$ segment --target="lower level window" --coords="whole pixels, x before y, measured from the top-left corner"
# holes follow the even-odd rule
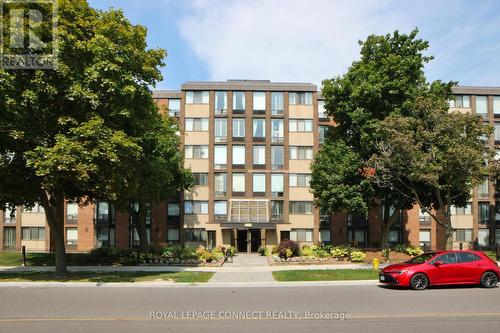
[[[455,229],[453,232],[453,241],[458,242],[468,242],[472,241],[472,229]]]
[[[205,229],[201,228],[187,228],[184,230],[185,234],[185,240],[189,242],[205,242],[207,238],[207,233]]]
[[[169,228],[167,231],[167,241],[179,241],[179,229],[175,228]]]
[[[323,229],[321,230],[320,231],[320,242],[330,242],[331,240],[331,231],[328,229]]]
[[[292,240],[302,242],[312,242],[313,236],[312,238],[313,230],[311,229],[292,229],[290,233],[290,240]]]
[[[25,240],[45,240],[45,228],[43,227],[23,227],[22,230],[22,239]]]
[[[69,245],[77,245],[78,241],[78,229],[76,228],[66,228],[66,244]]]
[[[420,230],[419,233],[419,242],[420,246],[425,247],[429,247],[431,243],[431,231],[429,230]]]
[[[313,203],[309,201],[290,201],[289,206],[289,213],[292,214],[313,214]]]

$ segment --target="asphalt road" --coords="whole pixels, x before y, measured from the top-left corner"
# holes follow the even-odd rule
[[[330,286],[326,287],[275,287],[205,288],[187,287],[181,288],[119,287],[38,287],[34,288],[0,287],[0,332],[121,332],[259,332],[385,332],[500,332],[500,288],[490,290],[472,287],[430,289],[420,292],[407,290],[389,289],[373,286]],[[323,316],[322,319],[308,319],[306,316]],[[239,315],[241,319],[235,319],[233,315]]]

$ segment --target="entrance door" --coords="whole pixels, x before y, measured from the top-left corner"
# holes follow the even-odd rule
[[[261,235],[260,230],[256,229],[252,229],[248,231],[251,233],[251,252],[257,252],[258,248],[261,246]]]
[[[242,253],[247,252],[247,230],[238,230],[237,233],[237,248],[238,252]]]

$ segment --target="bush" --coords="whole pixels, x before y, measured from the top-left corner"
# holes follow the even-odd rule
[[[282,240],[279,245],[278,254],[280,258],[284,258],[286,259],[297,256],[300,256],[300,246],[298,242],[291,240]]]
[[[315,257],[315,251],[316,247],[315,246],[311,246],[303,245],[300,251],[300,256],[305,257]]]
[[[349,251],[350,251],[349,247],[343,245],[339,245],[339,246],[332,247],[332,248],[330,251],[333,257],[341,258],[346,257],[349,255]]]
[[[230,256],[231,256],[231,257],[235,255],[236,251],[236,248],[232,246],[230,246],[226,249],[226,253]]]
[[[359,250],[355,250],[351,252],[351,261],[354,262],[362,262],[366,258],[366,254],[363,252]]]
[[[223,247],[218,246],[212,250],[212,258],[217,261],[222,260],[224,258],[224,254],[222,248]]]
[[[271,249],[271,253],[274,254],[280,253],[279,252],[279,245],[277,244],[275,245],[273,245]]]
[[[267,247],[262,246],[258,248],[257,252],[262,256],[267,256],[269,253],[268,249],[267,248]]]
[[[403,253],[412,256],[414,256],[422,254],[424,251],[419,247],[405,246],[407,245],[401,244],[397,244],[393,246],[393,250],[397,252]]]
[[[326,258],[331,256],[332,245],[321,245],[319,246],[315,246],[313,247],[314,255],[315,257],[322,258]]]

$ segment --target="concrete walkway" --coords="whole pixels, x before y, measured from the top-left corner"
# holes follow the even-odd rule
[[[223,270],[217,271],[213,278],[207,283],[217,283],[248,282],[274,282],[274,278],[272,276],[271,271],[265,270],[253,270],[256,268],[268,268],[269,266],[267,258],[256,254],[239,254],[233,258],[233,262],[224,263]]]

